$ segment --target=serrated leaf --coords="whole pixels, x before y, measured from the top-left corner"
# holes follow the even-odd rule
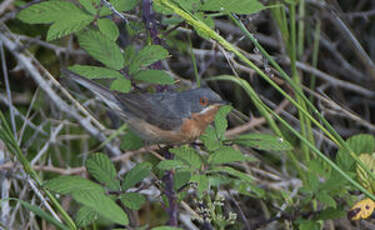
[[[104,192],[104,188],[101,186],[88,180],[78,176],[59,176],[59,177],[49,180],[44,186],[48,188],[50,190],[57,193],[62,194],[70,194],[74,192],[85,191],[96,191],[105,193]]]
[[[203,143],[207,150],[208,151],[210,152],[215,150],[221,147],[222,145],[218,140],[216,136],[216,133],[215,128],[211,127],[213,126],[208,126],[205,131],[200,137],[200,139]]]
[[[234,143],[241,145],[258,149],[262,150],[275,151],[286,151],[293,150],[293,146],[289,144],[286,140],[280,137],[272,135],[266,134],[251,133],[251,134],[240,135],[233,140]]]
[[[23,207],[24,206],[27,209],[34,213],[36,215],[40,217],[44,220],[52,224],[60,229],[67,230],[71,229],[69,228],[60,222],[52,216],[37,206],[29,203],[22,200],[17,199],[13,199],[19,201]]]
[[[198,198],[202,198],[205,192],[208,193],[209,191],[209,180],[208,176],[204,175],[200,175],[198,174],[191,177],[190,182],[197,183],[197,192]]]
[[[120,190],[120,184],[118,180],[116,179],[117,173],[115,168],[111,160],[106,155],[99,153],[97,153],[92,155],[87,159],[86,163],[86,167],[88,171],[89,174],[95,178],[98,182],[102,183],[108,187],[110,189],[116,191]]]
[[[113,41],[116,41],[119,35],[119,31],[117,25],[111,20],[107,18],[102,18],[104,19],[98,19],[97,23],[99,31]]]
[[[375,191],[375,182],[363,168],[358,164],[357,165],[356,170],[359,181],[363,187],[365,187],[370,193],[374,193]],[[375,172],[375,157],[373,153],[373,155],[367,154],[362,154],[359,156],[359,160],[372,172]]]
[[[86,206],[91,208],[100,215],[114,222],[119,224],[126,225],[129,223],[127,215],[124,212],[113,200],[108,197],[103,193],[95,191],[82,191],[80,192],[74,192],[72,195],[74,200]]]
[[[181,168],[188,168],[188,165],[182,161],[178,160],[164,160],[160,162],[156,167],[161,170],[169,170]]]
[[[219,11],[228,13],[245,14],[252,14],[260,11],[266,8],[263,4],[256,0],[207,0],[202,6],[199,10],[208,11]]]
[[[125,191],[140,182],[146,177],[149,175],[152,169],[152,164],[148,162],[142,162],[144,163],[140,163],[133,167],[125,176],[124,181],[122,185],[123,190]]]
[[[176,191],[188,183],[191,177],[191,172],[189,170],[185,170],[184,169],[180,170],[176,170],[176,171],[173,178],[174,180],[174,188]]]
[[[157,70],[149,69],[150,70],[146,70],[140,71],[135,74],[133,79],[150,83],[164,85],[169,85],[174,84],[174,79],[165,71],[161,70]]]
[[[187,11],[191,11],[195,10],[194,11],[199,9],[200,8],[202,4],[200,0],[177,0],[174,2],[178,3],[179,6],[181,6],[181,8]]]
[[[347,215],[344,208],[340,207],[337,208],[337,209],[330,207],[323,210],[318,212],[318,214],[313,218],[316,220],[331,220],[341,218]]]
[[[132,61],[129,67],[129,74],[133,74],[139,70],[139,68],[147,66],[167,57],[168,55],[168,51],[161,46],[159,45],[148,45],[150,46],[146,46],[141,50],[140,50],[132,60]]]
[[[123,193],[125,194],[121,194],[119,198],[124,205],[128,208],[134,210],[139,210],[143,205],[146,201],[145,197],[143,195],[136,193]]]
[[[89,207],[85,206],[84,206],[79,209],[75,218],[75,223],[76,223],[78,227],[85,227],[93,223],[97,217],[98,216],[97,212],[93,209]]]
[[[375,150],[375,141],[374,136],[366,134],[361,134],[350,137],[346,141],[346,142],[353,151],[355,153],[358,155],[362,153],[373,153]],[[346,148],[340,148],[337,153],[336,157],[336,161],[338,165],[343,169],[349,171],[353,166],[355,162],[355,160],[350,156],[349,152],[344,149]]]
[[[300,220],[298,225],[298,229],[301,230],[318,230],[320,229],[320,225],[314,221],[310,220]]]
[[[55,22],[67,20],[66,19],[67,14],[72,15],[79,15],[85,13],[72,3],[67,1],[53,0],[51,1],[47,1],[32,5],[22,10],[17,14],[17,18],[26,23],[31,24],[47,24]]]
[[[248,183],[252,183],[253,182],[253,178],[249,175],[245,173],[239,171],[233,168],[229,167],[216,167],[209,170],[205,173],[226,173],[230,175],[234,176],[240,179],[244,182]]]
[[[100,5],[100,0],[78,0],[83,7],[84,5],[84,7],[90,14],[95,15],[96,15],[98,9]]]
[[[116,10],[120,12],[125,12],[134,9],[138,2],[138,0],[113,0],[109,1]],[[103,7],[100,13],[101,16],[109,15],[113,13],[112,12],[108,7]]]
[[[80,46],[84,49],[93,57],[105,65],[111,68],[118,70],[123,68],[124,63],[124,59],[120,49],[115,42],[111,40],[99,32],[94,30],[90,30],[86,32],[79,35],[78,38]]]
[[[118,78],[113,81],[110,87],[111,90],[115,90],[124,93],[128,93],[131,89],[131,84],[130,80],[125,78],[126,77],[121,77],[123,78]]]
[[[218,111],[215,117],[214,124],[215,124],[216,134],[219,140],[223,140],[225,132],[228,126],[228,123],[226,118],[229,113],[232,109],[232,107],[228,105],[226,106],[222,106]]]
[[[127,45],[124,51],[124,65],[126,66],[130,65],[130,64],[132,60],[135,56],[137,51],[136,52],[136,48],[132,45],[128,45],[128,47]]]
[[[264,198],[266,194],[265,190],[261,188],[257,187],[250,183],[244,183],[238,182],[240,183],[236,183],[235,189],[241,194],[246,195],[252,197],[260,198]]]
[[[230,146],[222,146],[221,148],[217,150],[212,154],[210,155],[208,159],[208,163],[215,165],[216,164],[221,164],[230,163],[238,161],[245,161],[246,159],[244,155],[239,151]]]
[[[90,79],[95,79],[114,78],[125,78],[122,74],[115,70],[103,67],[96,66],[80,65],[75,65],[68,68],[68,69],[78,74],[86,77]]]
[[[178,147],[169,149],[169,153],[170,152],[174,154],[179,158],[177,159],[181,159],[186,162],[193,168],[198,169],[201,167],[202,163],[200,156],[197,153],[192,147],[188,146],[180,146],[182,147]]]
[[[123,136],[120,147],[122,151],[123,150],[135,150],[140,148],[144,146],[144,142],[142,138],[138,137],[137,135],[130,131],[129,131]]]
[[[155,227],[150,230],[182,230],[182,228],[175,227],[165,226],[158,226],[160,227]]]
[[[72,33],[77,32],[81,30],[88,25],[94,20],[94,16],[88,15],[82,12],[81,14],[71,14],[67,12],[65,16],[67,17],[64,20],[58,21],[51,25],[48,31],[47,36],[47,41],[51,41],[62,37]]]
[[[317,199],[328,207],[331,207],[336,208],[336,202],[328,193],[324,191],[321,191],[317,193],[316,196]]]

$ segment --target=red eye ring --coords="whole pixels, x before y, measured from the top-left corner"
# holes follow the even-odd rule
[[[199,103],[203,106],[207,106],[208,104],[208,98],[206,97],[202,97],[199,99]]]

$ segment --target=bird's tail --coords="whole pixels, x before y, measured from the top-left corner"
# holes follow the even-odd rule
[[[110,107],[112,109],[120,111],[122,107],[121,104],[114,93],[108,89],[93,81],[77,74],[65,68],[61,69],[61,70],[64,75],[65,76],[73,80],[91,91]]]

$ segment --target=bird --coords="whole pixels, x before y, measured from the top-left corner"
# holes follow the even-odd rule
[[[196,88],[180,92],[173,92],[169,91],[154,93],[122,93],[117,91],[113,91],[87,78],[73,72],[65,68],[61,70],[65,77],[69,78],[91,91],[111,109],[115,113],[127,123],[130,129],[147,143],[152,144],[162,144],[171,145],[188,144],[194,142],[205,130],[209,124],[213,122],[216,114],[221,106],[229,104],[211,89],[207,87]]]

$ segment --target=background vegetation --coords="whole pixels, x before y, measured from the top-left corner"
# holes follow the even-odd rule
[[[1,205],[0,228],[11,229],[247,229],[336,229],[375,228],[370,220],[365,220],[374,210],[375,151],[374,126],[375,38],[375,2],[370,0],[287,0],[283,1],[233,0],[89,0],[67,1],[63,0],[41,1],[4,0],[0,4],[0,51],[2,75],[0,85],[0,172]],[[86,90],[65,79],[60,73],[61,68],[66,68],[122,92],[159,92],[171,90],[179,91],[206,84],[232,104],[220,110],[213,125],[194,144],[181,146],[147,146],[123,124],[117,115],[109,111]]]

